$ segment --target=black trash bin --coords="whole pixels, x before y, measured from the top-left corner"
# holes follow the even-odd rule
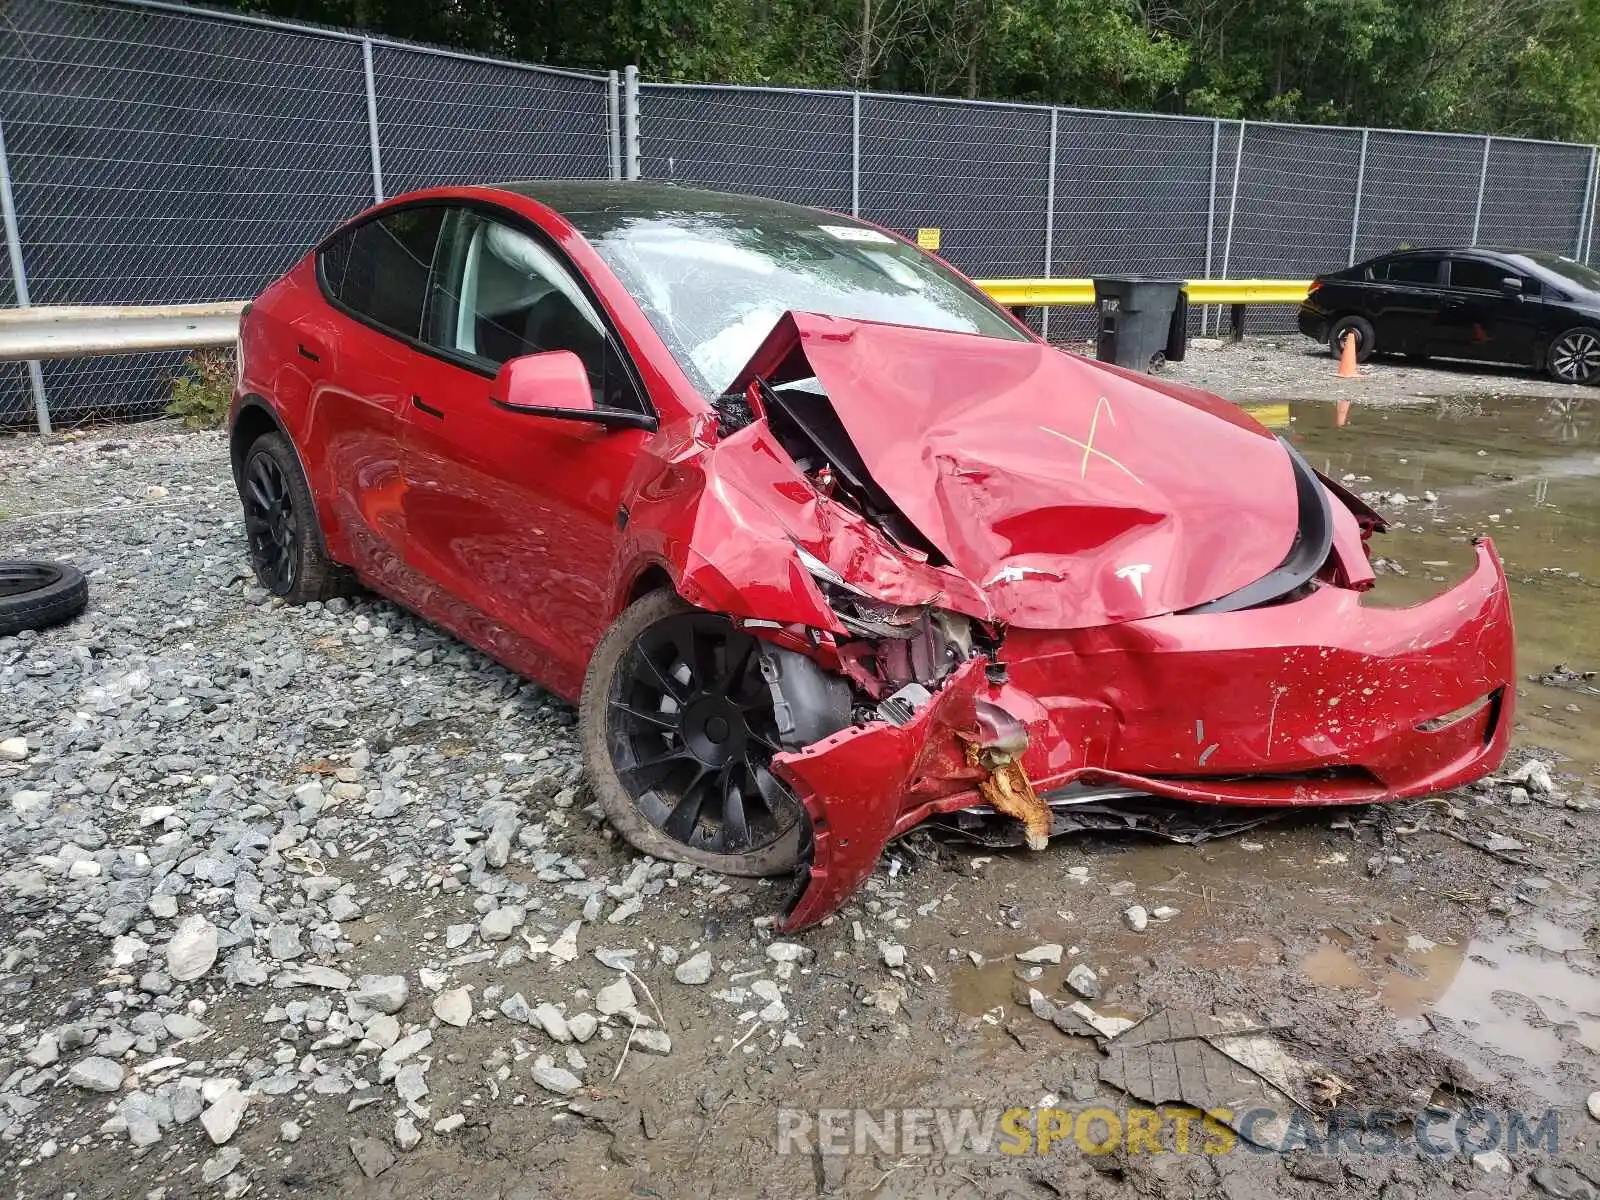
[[[1143,372],[1158,370],[1167,360],[1182,360],[1187,341],[1187,304],[1182,280],[1131,276],[1094,278],[1098,318],[1096,359]]]

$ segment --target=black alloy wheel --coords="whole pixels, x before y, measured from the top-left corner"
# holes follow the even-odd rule
[[[719,857],[759,854],[794,832],[801,807],[767,768],[779,745],[771,687],[762,675],[760,642],[722,617],[701,611],[680,611],[656,620],[638,633],[613,674],[607,698],[606,720],[612,765],[634,808],[659,834],[680,847]]]
[[[276,595],[285,596],[293,589],[298,569],[301,529],[288,481],[279,463],[265,448],[258,446],[247,460],[242,488],[246,528],[252,560],[263,585]]]

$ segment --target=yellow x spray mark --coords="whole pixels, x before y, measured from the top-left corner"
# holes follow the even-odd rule
[[[1082,441],[1047,426],[1039,427],[1044,431],[1080,448],[1083,452],[1080,464],[1080,480],[1085,479],[1091,457],[1103,459],[1142,486],[1142,480],[1117,459],[1094,445],[1102,408],[1112,425],[1116,424],[1113,411],[1107,398],[1102,396],[1097,399],[1089,428],[1087,441]]]

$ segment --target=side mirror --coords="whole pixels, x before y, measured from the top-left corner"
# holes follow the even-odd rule
[[[1523,283],[1522,278],[1511,276],[1501,278],[1501,291],[1507,294],[1520,296],[1523,292]]]
[[[596,408],[586,369],[577,354],[564,350],[555,350],[512,358],[501,365],[489,395],[495,404],[513,411],[560,416],[581,417],[595,412]]]

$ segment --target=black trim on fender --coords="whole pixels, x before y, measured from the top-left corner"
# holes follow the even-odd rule
[[[1289,457],[1296,484],[1298,515],[1296,536],[1287,555],[1279,566],[1258,580],[1218,599],[1181,611],[1181,616],[1234,612],[1260,606],[1282,598],[1302,586],[1318,572],[1326,561],[1333,545],[1333,519],[1330,493],[1313,469],[1292,445],[1280,437],[1279,441]]]

